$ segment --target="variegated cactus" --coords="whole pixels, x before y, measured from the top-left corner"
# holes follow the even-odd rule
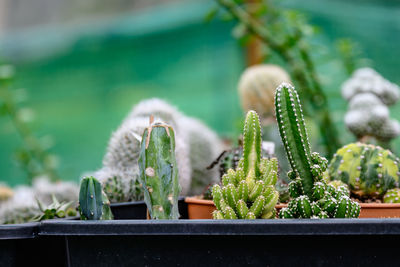
[[[283,83],[276,89],[275,98],[275,103],[276,117],[278,124],[281,137],[292,169],[288,174],[289,178],[293,180],[289,185],[289,192],[292,198],[287,207],[282,209],[278,215],[282,218],[326,218],[330,217],[341,218],[349,218],[358,217],[360,210],[359,204],[349,199],[349,192],[347,188],[340,185],[337,189],[331,185],[327,185],[323,178],[323,174],[327,167],[327,160],[311,150],[305,125],[299,97],[295,89],[289,84]]]
[[[400,165],[399,166],[400,160],[390,151],[371,144],[358,143],[349,144],[337,150],[329,165],[329,175],[331,180],[339,180],[349,185],[350,189],[353,193],[361,198],[382,197],[388,189],[391,189],[399,185]]]
[[[268,159],[261,157],[261,130],[258,115],[254,110],[247,113],[244,129],[243,152],[243,156],[239,162],[236,170],[230,169],[222,178],[222,185],[213,185],[212,194],[214,203],[217,209],[213,214],[214,219],[237,219],[276,218],[276,213],[275,206],[279,198],[279,194],[274,186],[277,180],[278,163],[276,158]]]

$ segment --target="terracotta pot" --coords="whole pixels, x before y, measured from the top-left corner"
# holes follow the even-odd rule
[[[186,200],[185,201],[188,205],[188,218],[191,219],[212,219],[212,212],[216,209],[214,204],[212,200],[206,200],[195,197],[188,197],[184,199]],[[287,206],[286,204],[279,204],[275,206],[275,207],[278,213],[280,209]]]
[[[361,207],[361,210],[359,218],[400,218],[400,204],[373,203],[360,203]],[[194,197],[188,197],[184,199],[188,206],[188,215],[189,219],[212,219],[212,212],[216,209],[212,200],[205,200]],[[275,206],[278,213],[282,207],[287,207],[287,204],[279,204]]]
[[[188,206],[188,218],[191,219],[212,219],[212,213],[216,208],[212,200],[206,200],[194,197],[186,197],[185,200]]]
[[[361,207],[360,218],[400,218],[400,204],[398,203],[392,203],[394,204],[388,203],[360,203]]]
[[[380,203],[360,203],[361,209],[359,218],[400,218],[400,204]],[[276,206],[278,213],[281,208],[286,207],[287,207],[287,204],[280,204]]]

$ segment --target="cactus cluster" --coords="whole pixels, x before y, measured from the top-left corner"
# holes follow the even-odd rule
[[[315,152],[311,152],[308,136],[304,121],[303,114],[298,94],[294,88],[289,84],[283,83],[276,89],[275,100],[276,117],[280,133],[292,170],[288,172],[288,177],[292,180],[289,184],[289,191],[291,198],[287,208],[283,208],[279,213],[279,218],[354,218],[359,216],[360,208],[359,204],[350,199],[348,189],[344,186],[335,187],[326,183],[323,178],[323,174],[327,167],[327,160]]]
[[[371,144],[365,144],[357,142],[349,144],[337,150],[329,165],[329,175],[331,180],[340,180],[349,185],[351,192],[355,195],[361,198],[380,197],[388,190],[399,186],[399,180],[400,170],[399,159],[390,151]]]
[[[261,153],[261,130],[258,115],[254,110],[247,113],[244,129],[243,152],[243,157],[241,158],[236,170],[230,169],[222,178],[221,185],[215,184],[212,189],[213,201],[217,209],[213,213],[213,219],[237,219],[276,218],[276,213],[275,206],[278,200],[279,195],[274,186],[277,180],[278,163],[275,158],[270,159],[262,158]]]
[[[100,182],[96,178],[92,177],[86,177],[81,180],[79,196],[79,210],[82,220],[113,220],[113,215],[110,207],[110,203],[106,195],[103,190]]]
[[[389,118],[389,106],[397,102],[400,96],[399,87],[386,80],[374,70],[369,68],[363,68],[354,72],[351,78],[342,85],[342,95],[349,103],[349,108],[344,118],[346,126],[359,140],[369,137],[373,137],[382,142],[388,142],[400,134],[400,125],[398,121]]]
[[[210,158],[214,158],[223,150],[223,146],[222,142],[215,133],[200,121],[184,115],[174,107],[168,103],[159,99],[155,98],[142,101],[134,106],[132,110],[123,121],[119,128],[113,133],[109,142],[106,153],[103,159],[103,167],[98,171],[92,174],[100,180],[104,186],[108,186],[108,188],[104,188],[111,202],[115,202],[119,199],[126,201],[143,199],[143,192],[140,190],[131,190],[127,189],[137,184],[139,174],[138,159],[140,151],[140,147],[141,137],[144,131],[148,126],[148,118],[152,115],[157,119],[162,121],[170,125],[174,128],[176,133],[175,140],[177,165],[179,169],[179,180],[182,190],[183,195],[195,194],[201,191],[205,185],[218,181],[218,170],[207,170]],[[121,184],[122,190],[116,185],[115,182]]]
[[[172,127],[162,122],[157,121],[153,122],[151,117],[149,127],[145,129],[142,138],[139,159],[138,163],[140,171],[139,179],[144,192],[144,198],[151,219],[179,219],[178,202],[178,197],[181,189],[180,188],[178,176],[178,168],[175,156],[175,133]]]
[[[269,122],[273,122],[274,112],[274,91],[279,84],[283,82],[290,82],[290,78],[287,72],[278,65],[266,64],[260,64],[248,67],[243,73],[240,78],[238,86],[238,90],[243,110],[246,112],[250,110],[255,110],[261,118],[262,124],[266,124]]]

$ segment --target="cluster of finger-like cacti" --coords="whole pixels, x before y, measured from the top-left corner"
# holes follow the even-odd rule
[[[355,195],[361,198],[382,197],[388,189],[391,189],[399,185],[399,178],[400,172],[399,159],[390,151],[371,144],[355,143],[351,143],[339,149],[335,154],[329,165],[329,175],[331,180],[340,180],[349,185],[351,192]]]
[[[279,198],[279,194],[274,186],[277,180],[277,170],[278,166],[276,158],[268,159],[261,157],[261,130],[258,116],[255,111],[249,111],[247,114],[244,128],[243,155],[235,171],[231,168],[222,178],[222,185],[213,185],[212,192],[213,200],[217,210],[213,212],[214,219],[237,219],[276,218],[276,213],[275,206]]]
[[[93,177],[87,177],[82,179],[80,186],[79,199],[79,209],[82,220],[113,220],[113,215],[110,208],[110,203],[106,195],[102,189],[102,186],[98,180]]]
[[[279,213],[279,218],[354,218],[359,216],[360,208],[359,204],[350,199],[348,189],[344,186],[335,187],[331,185],[327,185],[323,178],[323,173],[327,167],[327,160],[315,152],[311,152],[308,136],[304,121],[303,114],[299,98],[297,92],[290,84],[282,83],[277,89],[275,95],[275,102],[276,116],[283,144],[284,144],[288,159],[292,169],[288,174],[289,178],[292,180],[289,185],[289,190],[292,200],[288,203],[288,207],[282,209]]]
[[[148,209],[151,219],[179,219],[178,202],[178,198],[180,191],[177,163],[175,157],[175,134],[172,127],[162,122],[154,122],[151,117],[149,127],[143,132],[139,157],[139,166],[140,172],[139,179],[144,192],[144,199]]]

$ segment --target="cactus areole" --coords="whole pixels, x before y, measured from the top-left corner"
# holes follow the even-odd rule
[[[153,122],[151,118],[149,127],[144,132],[142,137],[139,161],[139,166],[140,172],[139,179],[144,191],[144,199],[148,208],[149,214],[152,219],[179,219],[178,204],[178,198],[180,191],[178,176],[178,171],[175,156],[175,135],[172,127],[162,122]]]

